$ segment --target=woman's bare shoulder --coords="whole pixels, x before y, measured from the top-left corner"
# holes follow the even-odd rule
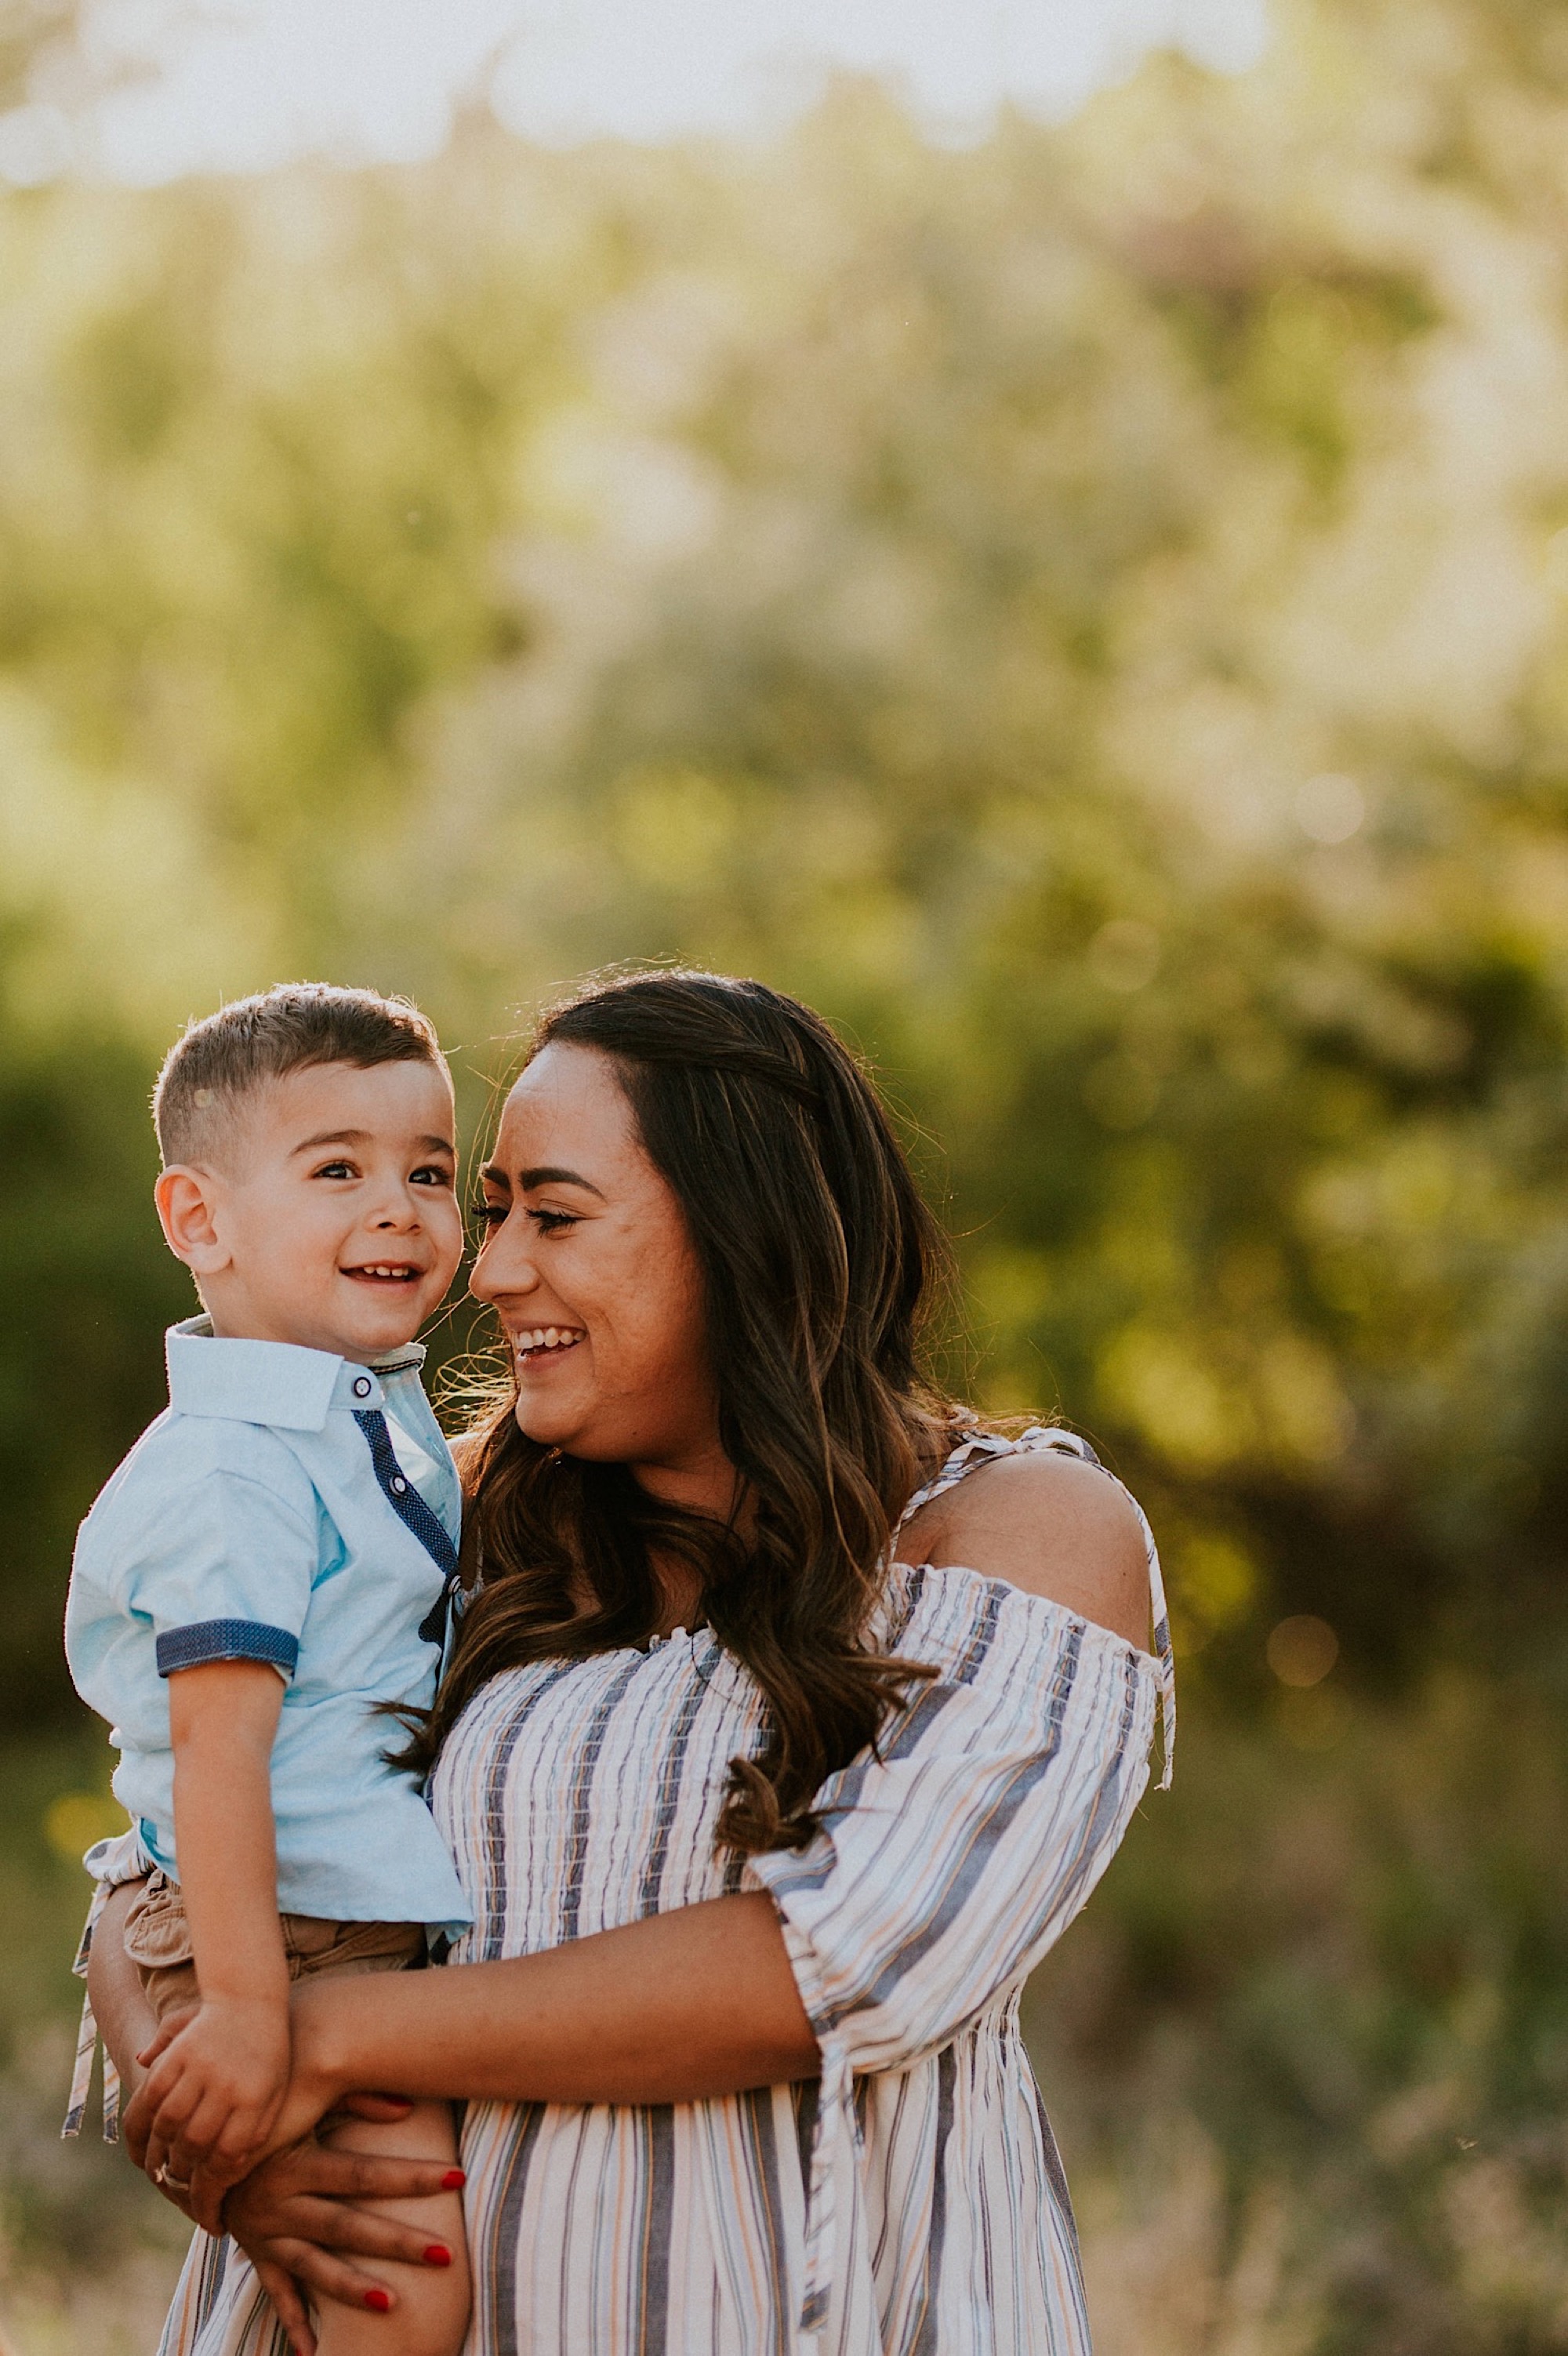
[[[1126,1492],[1104,1472],[1064,1451],[1040,1449],[999,1457],[971,1472],[910,1519],[899,1545],[901,1558],[936,1567],[962,1566],[1054,1601],[1146,1649],[1150,1632],[1150,1591],[1144,1532]]]

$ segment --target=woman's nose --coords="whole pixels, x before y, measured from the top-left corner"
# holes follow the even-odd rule
[[[491,1234],[482,1246],[470,1272],[467,1290],[472,1297],[493,1307],[511,1296],[525,1295],[539,1288],[539,1274],[529,1251],[519,1244],[509,1245],[504,1230]]]

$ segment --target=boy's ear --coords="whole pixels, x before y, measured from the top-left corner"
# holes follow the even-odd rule
[[[229,1264],[230,1253],[220,1238],[216,1215],[219,1185],[212,1173],[194,1165],[175,1165],[163,1170],[155,1186],[155,1201],[166,1243],[173,1253],[198,1276],[216,1274]]]

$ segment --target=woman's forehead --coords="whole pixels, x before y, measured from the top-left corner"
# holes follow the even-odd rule
[[[644,1159],[632,1108],[611,1060],[596,1049],[551,1043],[535,1056],[512,1087],[504,1106],[493,1158],[510,1172],[515,1164],[567,1161],[579,1167],[582,1157],[619,1161],[629,1155]],[[570,1142],[577,1161],[564,1150]]]

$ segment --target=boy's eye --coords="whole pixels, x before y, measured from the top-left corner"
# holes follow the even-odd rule
[[[411,1173],[410,1183],[450,1189],[454,1183],[451,1174],[446,1169],[438,1165],[424,1165]]]
[[[315,1173],[318,1177],[333,1179],[351,1179],[355,1174],[353,1164],[340,1159],[320,1166]]]

